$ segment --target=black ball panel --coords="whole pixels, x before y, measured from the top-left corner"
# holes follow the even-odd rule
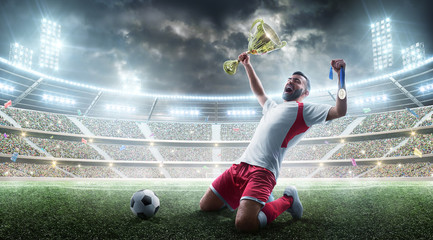
[[[151,197],[146,195],[147,196],[144,196],[141,200],[141,201],[145,207],[146,206],[152,204],[152,199]]]

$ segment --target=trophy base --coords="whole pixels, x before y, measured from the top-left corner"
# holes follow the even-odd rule
[[[226,73],[230,75],[234,75],[236,72],[238,65],[239,65],[239,61],[237,60],[227,60],[229,61],[225,61],[223,65],[223,68]]]

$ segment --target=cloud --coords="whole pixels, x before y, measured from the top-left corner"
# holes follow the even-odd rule
[[[369,15],[379,15],[379,10],[368,12],[364,9],[378,9],[376,1],[351,1],[343,3],[335,0],[327,1],[314,0],[304,1],[285,0],[261,1],[257,0],[245,1],[223,0],[219,1],[135,0],[112,1],[102,0],[86,1],[82,0],[68,1],[40,0],[42,1],[28,1],[21,5],[19,19],[12,14],[18,11],[15,1],[2,2],[1,12],[4,20],[0,28],[5,34],[0,37],[4,43],[14,38],[36,35],[37,20],[21,32],[16,30],[44,14],[61,22],[64,47],[61,52],[60,64],[61,68],[60,74],[63,78],[111,88],[119,87],[122,83],[118,72],[130,72],[142,81],[143,91],[174,94],[217,95],[244,95],[251,94],[245,72],[240,65],[236,75],[228,76],[222,69],[223,62],[229,59],[236,59],[239,54],[247,50],[249,33],[252,22],[258,18],[262,18],[288,43],[286,47],[263,56],[251,56],[252,62],[267,91],[271,93],[281,91],[282,84],[293,71],[300,70],[306,73],[312,80],[312,89],[331,86],[336,83],[326,79],[330,60],[337,58],[344,58],[348,64],[348,77],[359,79],[373,74],[371,62],[372,54],[369,26]],[[420,6],[401,0],[402,6],[411,11],[420,11]],[[398,7],[395,1],[384,1],[384,8]],[[429,1],[421,1],[424,6]],[[410,34],[413,39],[419,36]],[[19,22],[20,26],[13,24]]]

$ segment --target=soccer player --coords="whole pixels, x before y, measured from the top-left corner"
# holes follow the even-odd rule
[[[256,96],[259,103],[263,108],[263,115],[250,143],[239,160],[217,178],[213,182],[200,201],[200,210],[205,211],[216,211],[226,206],[233,211],[238,208],[234,227],[243,232],[254,232],[272,222],[285,211],[289,212],[294,219],[301,219],[303,212],[303,207],[300,201],[297,190],[294,186],[290,186],[285,189],[283,196],[271,202],[267,202],[278,177],[285,154],[290,154],[290,148],[296,145],[305,133],[312,125],[345,116],[347,109],[347,100],[344,83],[339,83],[339,91],[335,106],[302,102],[309,95],[310,87],[310,80],[301,72],[294,72],[285,85],[282,96],[284,103],[278,104],[266,95],[262,85],[251,64],[248,54],[244,53],[237,58],[243,65],[248,76],[251,89]],[[343,59],[331,60],[332,68],[340,75],[340,69],[346,67]]]

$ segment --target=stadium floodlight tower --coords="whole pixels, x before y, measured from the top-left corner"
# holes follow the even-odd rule
[[[425,54],[424,43],[420,42],[417,42],[417,43],[410,46],[411,47],[406,48],[401,51],[403,63],[404,68],[410,68],[408,69],[414,68],[420,64],[421,64],[421,62],[425,60]]]
[[[392,34],[391,33],[391,20],[388,18],[371,24],[372,44],[373,51],[373,55],[374,71],[377,72],[381,72],[387,70],[392,67],[394,63]]]
[[[41,19],[41,29],[39,63],[39,67],[42,69],[49,69],[57,71],[59,68],[59,56],[61,45],[60,34],[61,36],[61,25],[54,22],[45,18]]]
[[[33,50],[30,49],[23,46],[18,43],[11,43],[10,46],[9,61],[14,65],[18,67],[26,68],[27,69],[31,69],[32,66]]]

